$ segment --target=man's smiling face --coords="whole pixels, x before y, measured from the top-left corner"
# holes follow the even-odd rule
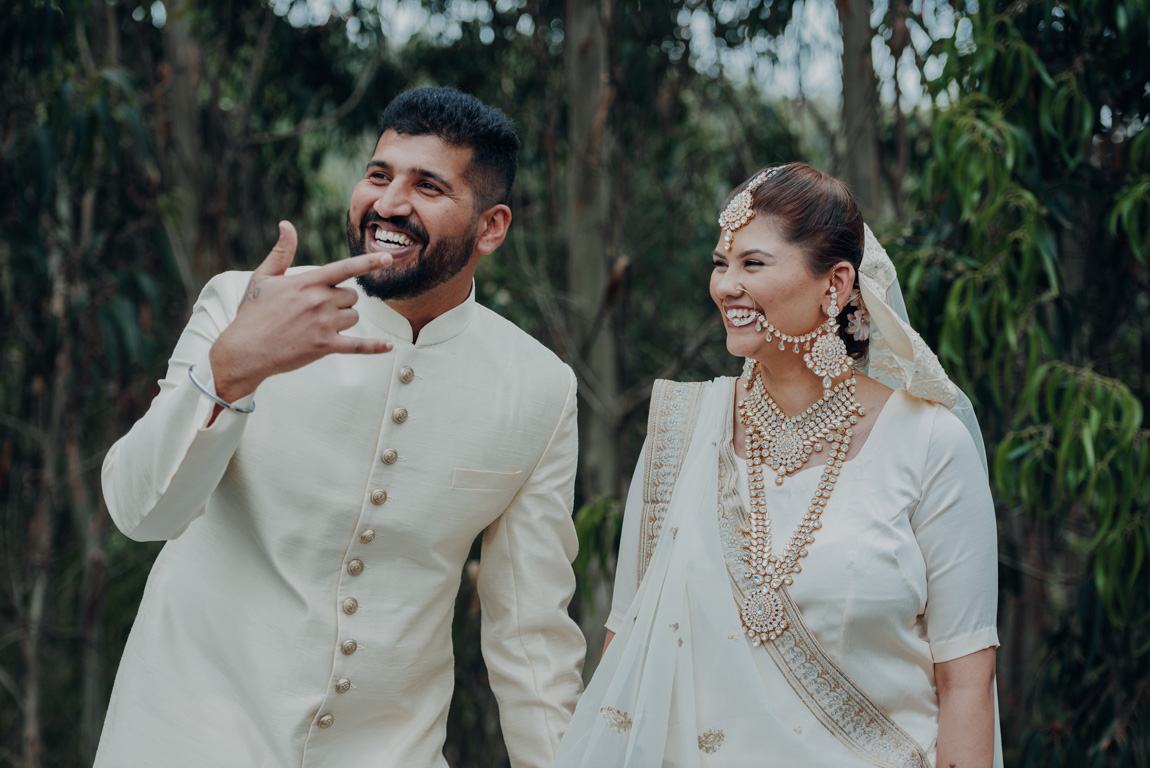
[[[471,279],[462,272],[472,260],[479,235],[480,212],[476,211],[473,190],[467,176],[473,152],[468,148],[451,145],[432,135],[404,135],[389,129],[382,134],[364,176],[352,192],[347,221],[347,238],[351,255],[374,252],[391,254],[393,261],[389,266],[357,278],[367,295],[382,299],[409,299],[456,279]]]

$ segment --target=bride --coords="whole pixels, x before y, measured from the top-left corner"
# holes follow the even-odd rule
[[[747,360],[743,377],[699,383],[657,382],[653,390],[647,438],[629,493],[605,654],[562,742],[556,766],[777,766],[791,768],[863,766],[973,768],[1001,765],[994,689],[997,577],[995,522],[982,443],[968,399],[949,381],[933,353],[908,324],[893,266],[873,236],[843,183],[798,163],[763,170],[741,185],[722,213],[709,293],[726,321],[728,351]]]

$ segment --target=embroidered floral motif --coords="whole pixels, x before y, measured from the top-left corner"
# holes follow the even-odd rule
[[[864,373],[896,389],[905,387],[910,394],[952,408],[957,401],[956,387],[946,375],[934,353],[914,329],[904,328],[914,351],[914,360],[908,360],[897,355],[877,329],[872,328],[870,334],[871,344]]]
[[[867,276],[875,282],[880,291],[878,295],[885,296],[886,292],[897,277],[897,273],[893,264],[867,225],[864,224],[864,252],[858,273]]]
[[[698,748],[705,753],[714,753],[720,748],[725,737],[724,731],[717,729],[709,729],[698,736]]]
[[[632,728],[633,722],[631,718],[626,712],[610,707],[604,707],[599,710],[610,728],[620,734],[627,732]]]
[[[672,630],[677,632],[679,629],[679,625],[677,622],[669,625],[669,626]]]
[[[692,437],[702,399],[703,383],[684,383],[661,380],[656,382],[652,392],[644,473],[643,500],[644,504],[639,543],[638,577],[641,582],[658,541],[677,477]]]

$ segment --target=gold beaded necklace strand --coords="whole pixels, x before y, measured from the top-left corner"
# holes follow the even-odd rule
[[[787,626],[783,604],[778,592],[783,585],[790,586],[802,568],[800,562],[814,541],[814,532],[822,527],[820,518],[835,486],[853,436],[852,427],[866,411],[855,399],[856,382],[853,376],[846,378],[798,416],[787,418],[765,390],[760,376],[738,409],[744,426],[750,503],[749,529],[744,532],[742,559],[748,564],[744,575],[755,586],[745,595],[741,608],[742,621],[753,646],[776,638]],[[831,443],[827,463],[807,510],[780,558],[772,553],[771,519],[767,509],[763,476],[766,466],[775,471],[777,485],[804,465],[813,452],[821,451],[824,438]]]

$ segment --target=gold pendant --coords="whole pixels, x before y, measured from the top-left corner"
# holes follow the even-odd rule
[[[781,632],[787,628],[785,609],[777,590],[766,586],[762,586],[745,595],[741,609],[741,618],[753,645],[757,646],[768,640],[775,640]]]

